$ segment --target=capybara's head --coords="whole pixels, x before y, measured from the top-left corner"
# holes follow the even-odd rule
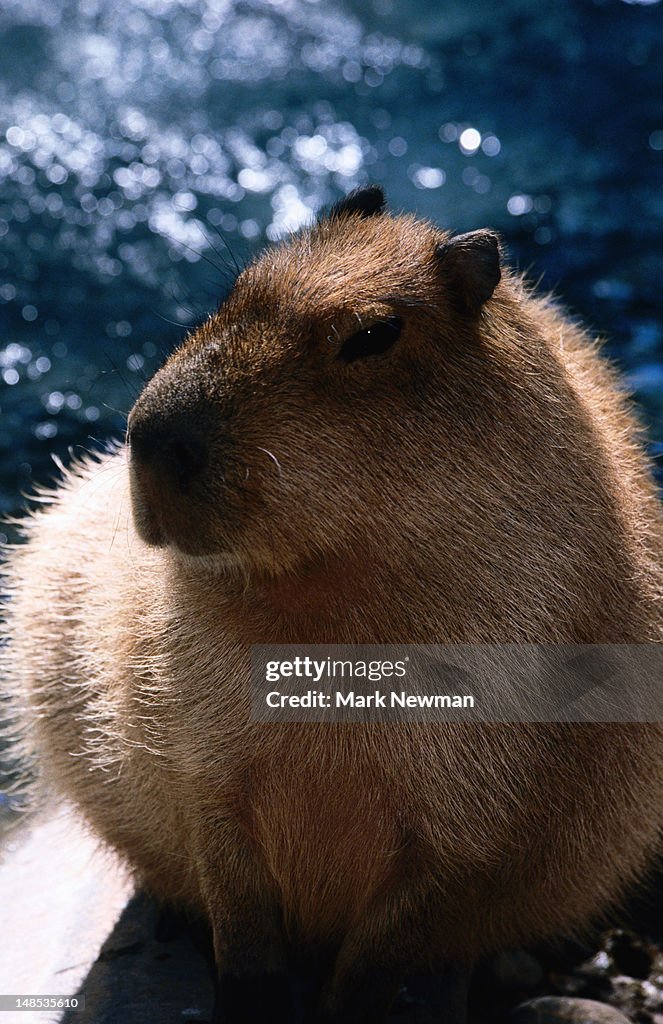
[[[487,443],[491,428],[477,374],[490,373],[491,355],[482,351],[480,326],[501,276],[498,239],[487,229],[454,237],[412,217],[386,215],[382,191],[374,186],[351,194],[313,227],[266,251],[240,274],[228,299],[169,359],[149,383],[130,414],[128,432],[134,517],[139,534],[151,545],[170,545],[176,553],[215,560],[219,567],[251,567],[277,573],[328,553],[386,544],[393,534],[439,527],[446,514],[439,489],[453,489],[466,461],[470,434]],[[464,514],[456,496],[456,517]]]

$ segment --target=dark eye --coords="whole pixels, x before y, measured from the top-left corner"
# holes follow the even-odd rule
[[[338,358],[347,363],[366,357],[383,353],[395,344],[400,335],[402,327],[402,320],[398,317],[394,316],[373,323],[368,327],[353,334],[345,340],[339,352]]]

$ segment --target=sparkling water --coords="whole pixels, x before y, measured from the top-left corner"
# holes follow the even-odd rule
[[[459,0],[441,5],[415,0],[130,0],[1,0],[0,22],[0,509],[15,510],[32,478],[44,482],[56,473],[49,454],[89,448],[121,434],[132,399],[186,329],[220,302],[242,262],[260,246],[303,224],[347,190],[368,180],[384,183],[392,208],[411,210],[461,232],[485,224],[501,230],[512,260],[609,338],[608,351],[617,360],[648,424],[655,454],[663,453],[663,346],[660,315],[663,274],[663,17],[659,4],[601,0],[539,5],[532,0]]]

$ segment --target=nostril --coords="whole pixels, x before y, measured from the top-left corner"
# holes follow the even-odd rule
[[[152,421],[144,421],[131,426],[129,434],[129,442],[132,458],[139,473],[143,468],[148,467],[162,483],[184,492],[188,489],[205,468],[207,461],[207,446],[203,440],[195,435],[183,424],[176,425],[171,421],[165,424]]]
[[[173,438],[165,441],[163,458],[164,462],[169,464],[170,471],[181,490],[186,490],[199,475],[207,462],[206,449],[198,440]]]

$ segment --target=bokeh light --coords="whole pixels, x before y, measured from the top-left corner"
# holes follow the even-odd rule
[[[124,416],[139,390],[183,332],[223,299],[240,265],[262,244],[303,226],[343,193],[371,179],[385,184],[392,208],[414,210],[456,231],[489,225],[501,231],[512,260],[531,271],[610,338],[609,352],[618,360],[651,430],[655,451],[663,452],[662,348],[659,281],[663,272],[662,194],[663,128],[659,105],[663,35],[657,4],[601,0],[551,9],[523,0],[505,0],[497,20],[489,0],[468,5],[456,0],[435,12],[421,2],[404,5],[382,0],[105,0],[2,0],[0,21],[0,508],[11,512],[30,479],[52,476],[51,451],[66,458],[70,446],[95,444],[123,432]]]

